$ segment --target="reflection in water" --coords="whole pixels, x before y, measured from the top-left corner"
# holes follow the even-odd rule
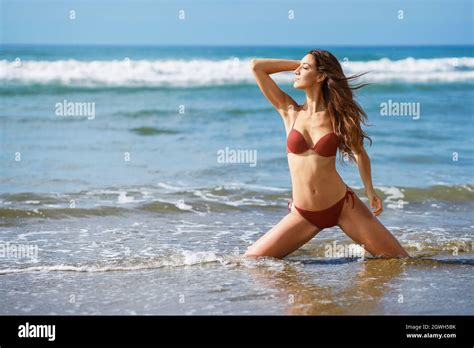
[[[282,271],[274,268],[262,267],[252,268],[249,273],[255,277],[256,281],[268,284],[268,286],[278,288],[281,292],[282,299],[288,302],[285,314],[298,315],[349,315],[383,313],[380,300],[388,288],[390,281],[402,273],[407,260],[399,259],[368,259],[360,262],[353,258],[342,258],[338,259],[327,259],[297,260],[296,264],[286,260],[283,264]],[[335,283],[333,278],[328,281],[326,277],[317,277],[308,272],[299,269],[301,264],[316,268],[321,264],[323,272],[327,272],[329,265],[333,264],[338,272],[341,265],[350,268],[350,272],[344,271],[345,274],[352,274],[351,279],[345,279]],[[398,301],[397,294],[394,294],[393,301]],[[314,281],[322,278],[319,283]]]

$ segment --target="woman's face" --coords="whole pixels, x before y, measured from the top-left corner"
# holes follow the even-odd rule
[[[295,75],[293,87],[296,89],[305,89],[311,87],[316,83],[320,83],[323,79],[321,74],[317,72],[316,67],[316,63],[314,58],[312,54],[308,54],[303,57],[300,65],[294,72]]]

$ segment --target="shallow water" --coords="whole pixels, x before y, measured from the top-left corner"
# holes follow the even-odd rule
[[[0,291],[3,314],[268,314],[277,315],[288,314],[311,315],[400,314],[472,314],[473,295],[469,285],[473,280],[474,259],[459,259],[453,262],[446,259],[383,260],[373,259],[362,261],[344,258],[333,260],[299,257],[289,258],[283,261],[267,259],[259,260],[223,260],[217,257],[212,261],[210,255],[201,255],[206,261],[192,265],[151,268],[147,265],[140,269],[122,271],[120,266],[106,268],[82,267],[74,268],[60,267],[22,273],[3,274]]]
[[[167,219],[157,218],[154,212],[141,213],[140,221],[133,221],[134,212],[119,216],[51,218],[41,223],[42,228],[22,226],[3,228],[2,239],[21,244],[39,245],[38,258],[7,259],[0,270],[0,307],[5,314],[276,314],[472,314],[474,299],[470,289],[474,279],[472,241],[469,231],[461,232],[455,237],[439,228],[427,232],[406,228],[393,229],[394,234],[414,258],[410,259],[395,259],[389,260],[355,257],[326,253],[330,245],[347,246],[353,243],[337,228],[324,230],[310,242],[283,260],[268,258],[242,258],[241,253],[286,212],[281,208],[258,213],[254,210],[241,211],[225,224],[227,213],[200,214],[189,212],[166,213]],[[38,218],[27,218],[37,222]]]

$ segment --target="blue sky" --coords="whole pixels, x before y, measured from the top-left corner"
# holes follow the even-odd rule
[[[1,43],[37,44],[178,45],[352,45],[399,45],[474,44],[473,33],[473,0],[409,0],[405,1],[349,0],[305,1],[291,0],[228,0],[155,1],[139,0],[94,0],[81,1],[67,0],[0,0],[1,5],[0,30]],[[180,10],[184,10],[186,18],[181,21],[178,17]],[[69,18],[71,9],[75,11],[75,20]],[[288,19],[290,11],[294,11],[294,19]],[[403,19],[398,19],[400,9],[403,11]]]

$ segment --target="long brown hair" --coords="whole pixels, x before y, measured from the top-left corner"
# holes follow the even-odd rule
[[[345,164],[343,152],[348,157],[350,161],[357,162],[351,148],[362,148],[364,139],[367,138],[372,146],[372,140],[364,131],[361,126],[362,124],[366,125],[368,118],[365,112],[358,102],[354,100],[354,96],[352,91],[363,87],[370,84],[368,83],[350,86],[348,81],[358,78],[367,73],[362,73],[346,77],[338,60],[334,55],[325,50],[314,49],[307,52],[315,58],[317,71],[325,75],[326,77],[322,84],[323,97],[326,104],[328,113],[334,128],[335,133],[339,136],[340,142],[339,146],[341,163]]]

